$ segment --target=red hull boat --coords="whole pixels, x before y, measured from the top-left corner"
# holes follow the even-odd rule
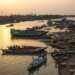
[[[8,47],[8,49],[4,49],[4,51],[2,48],[3,54],[26,54],[37,53],[43,51],[45,51],[43,50],[47,48],[45,47],[46,48],[39,47],[27,46],[21,46],[23,47],[17,46],[12,46]]]

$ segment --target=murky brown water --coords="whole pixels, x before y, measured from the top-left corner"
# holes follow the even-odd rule
[[[46,21],[43,22],[39,21],[41,22],[37,21],[29,21],[27,22],[15,23],[13,27],[5,27],[8,25],[0,25],[0,49],[5,48],[7,48],[7,46],[14,45],[15,44],[16,45],[20,45],[33,46],[46,47],[45,43],[39,42],[39,40],[24,39],[11,39],[10,29],[12,28],[19,29],[23,29],[30,28],[34,26],[40,26],[47,23],[46,22]],[[27,67],[32,61],[32,56],[24,55],[25,56],[20,55],[22,56],[18,55],[1,55],[2,51],[0,50],[0,75],[28,75]],[[58,75],[57,70],[55,67],[55,64],[53,60],[50,55],[48,55],[48,59],[46,67],[43,65],[40,69],[35,72],[34,71],[34,75]],[[52,49],[50,46],[47,50],[47,51],[51,51]],[[53,28],[52,31],[54,31]]]

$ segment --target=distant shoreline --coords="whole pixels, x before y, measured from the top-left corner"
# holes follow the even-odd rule
[[[69,17],[75,17],[75,15],[12,15],[8,16],[0,16],[0,25],[6,24],[15,23],[27,21],[31,21],[40,20],[46,20],[54,18],[58,18]]]

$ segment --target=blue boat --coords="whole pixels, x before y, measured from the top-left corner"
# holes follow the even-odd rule
[[[22,37],[29,38],[27,37],[32,38],[40,38],[44,36],[42,35],[44,35],[48,32],[45,31],[33,29],[21,30],[19,30],[11,29],[11,35],[14,37]]]
[[[28,67],[28,71],[32,70],[36,70],[35,69],[40,67],[42,65],[47,61],[47,53],[46,51],[43,57],[42,55],[40,56],[31,63]]]

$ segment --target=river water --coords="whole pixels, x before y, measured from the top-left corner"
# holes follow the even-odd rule
[[[32,28],[34,26],[40,26],[47,23],[47,21],[26,21],[28,22],[14,23],[14,26],[12,27],[5,27],[9,24],[1,25],[0,26],[0,75],[29,75],[29,72],[27,70],[28,65],[32,62],[32,56],[24,55],[2,55],[2,53],[1,49],[4,49],[8,47],[6,46],[17,45],[22,45],[31,46],[46,47],[46,45],[45,43],[38,41],[40,40],[25,39],[16,39],[18,38],[14,39],[11,38],[10,29],[13,28],[22,30],[28,28]],[[57,69],[55,68],[55,64],[53,59],[52,59],[50,55],[47,56],[48,58],[46,66],[44,65],[38,70],[34,72],[34,75],[58,75]],[[48,47],[47,45],[48,48],[47,51],[51,51],[52,49],[52,47]],[[36,58],[36,56],[33,57]]]

